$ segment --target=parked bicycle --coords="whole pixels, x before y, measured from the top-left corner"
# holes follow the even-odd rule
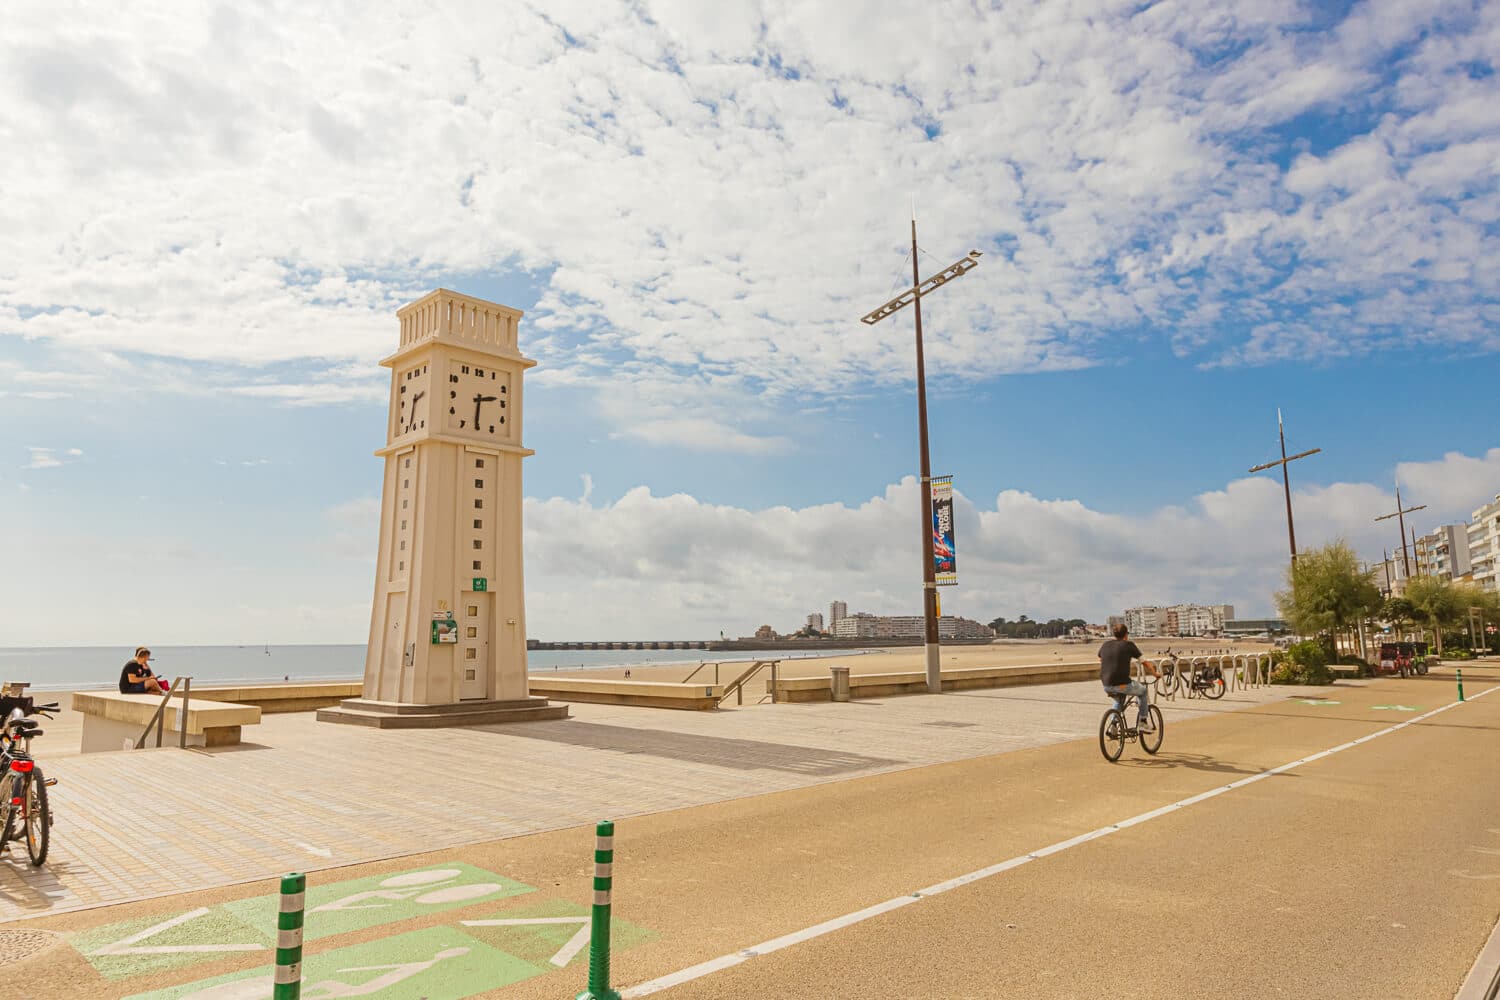
[[[1220,666],[1184,667],[1179,656],[1173,653],[1169,647],[1158,661],[1161,676],[1157,690],[1162,697],[1174,697],[1180,690],[1188,697],[1200,696],[1212,699],[1223,697],[1227,686]]]
[[[24,840],[32,866],[41,866],[47,857],[52,816],[49,809],[47,789],[56,784],[56,779],[47,779],[31,754],[31,740],[45,733],[29,716],[36,715],[51,719],[59,704],[36,705],[31,697],[0,697],[0,711],[7,712],[0,734],[0,810],[4,813],[0,826],[0,852],[7,851],[11,840]]]
[[[1099,731],[1099,744],[1101,752],[1108,762],[1116,762],[1120,758],[1127,742],[1138,741],[1141,747],[1147,754],[1155,755],[1163,744],[1165,726],[1163,715],[1154,703],[1149,704],[1147,711],[1151,725],[1149,729],[1144,731],[1128,721],[1127,714],[1139,714],[1126,702],[1131,700],[1130,696],[1119,694],[1110,694],[1114,704],[1106,711],[1101,719]],[[1149,688],[1156,679],[1144,680]]]

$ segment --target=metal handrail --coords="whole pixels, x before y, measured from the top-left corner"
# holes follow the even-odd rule
[[[156,730],[156,749],[163,745],[163,734],[165,719],[165,710],[173,695],[178,693],[181,685],[182,706],[179,712],[179,747],[185,747],[187,734],[187,716],[188,692],[192,678],[179,676],[173,679],[170,687],[159,703],[155,712],[134,744],[134,749],[142,749],[154,726]]]
[[[771,670],[772,677],[771,700],[776,703],[775,686],[778,677],[779,659],[773,660],[755,660],[752,666],[726,687],[719,701],[720,706],[728,699],[731,693],[735,694],[737,698],[737,705],[743,705],[743,687],[756,673],[769,666]]]

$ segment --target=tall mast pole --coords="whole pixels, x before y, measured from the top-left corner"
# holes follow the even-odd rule
[[[1404,524],[1404,515],[1398,481],[1396,485],[1397,512],[1399,529],[1401,533],[1404,574],[1409,582],[1411,578],[1411,572],[1407,546],[1406,531]]]
[[[939,636],[935,574],[931,494],[931,482],[921,307],[921,295],[914,299],[917,392],[919,416],[920,494],[919,512],[921,523],[923,566],[924,645],[927,689],[931,693],[941,693]],[[913,210],[911,225],[911,251],[914,289],[921,286],[915,215]]]
[[[1297,553],[1296,549],[1289,481],[1289,465],[1286,452],[1284,430],[1281,411],[1278,407],[1278,429],[1280,442],[1281,460],[1281,465],[1283,473],[1284,489],[1291,564],[1294,571]]]

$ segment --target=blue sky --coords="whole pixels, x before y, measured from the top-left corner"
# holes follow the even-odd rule
[[[916,607],[915,415],[909,310],[871,328],[857,320],[908,281],[907,214],[917,204],[924,275],[977,248],[982,265],[934,295],[925,308],[934,472],[956,475],[961,586],[945,594],[945,609],[974,617],[1067,614],[1099,619],[1129,603],[1202,599],[1266,614],[1286,555],[1278,482],[1244,470],[1275,455],[1276,407],[1286,413],[1289,450],[1325,449],[1294,467],[1300,543],[1346,537],[1371,559],[1396,538],[1372,520],[1402,496],[1429,504],[1418,529],[1460,519],[1500,490],[1500,307],[1497,82],[1500,18],[1491,4],[1197,5],[1191,12],[1081,4],[979,12],[964,4],[909,22],[842,4],[729,3],[713,11],[666,1],[633,8],[580,4],[471,21],[456,38],[447,12],[376,3],[358,23],[222,9],[190,17],[148,3],[86,23],[38,5],[0,43],[0,133],[18,137],[0,184],[0,520],[14,531],[0,644],[362,640],[369,614],[387,374],[374,363],[395,346],[394,309],[439,285],[525,309],[521,349],[538,360],[526,392],[528,626],[535,637],[746,633],[765,621],[787,630],[834,598],[879,613]]]

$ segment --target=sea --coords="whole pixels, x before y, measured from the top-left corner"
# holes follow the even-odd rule
[[[274,681],[320,681],[359,680],[363,675],[366,645],[360,644],[152,646],[152,669],[162,677],[191,676],[196,684],[264,683]],[[0,647],[0,682],[29,682],[32,691],[115,689],[122,665],[133,656],[134,647],[93,646],[75,647]],[[528,652],[528,672],[536,674],[612,666],[639,666],[671,663],[724,662],[770,658],[788,659],[820,655],[818,651],[736,651],[728,653],[699,650],[536,650]]]

